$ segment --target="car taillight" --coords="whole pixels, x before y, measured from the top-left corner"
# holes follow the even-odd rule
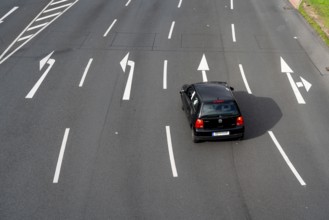
[[[195,128],[199,129],[200,128],[204,128],[204,121],[201,119],[197,119],[195,123]]]
[[[236,121],[236,125],[239,126],[243,126],[244,124],[244,120],[242,116],[241,116],[237,118]]]

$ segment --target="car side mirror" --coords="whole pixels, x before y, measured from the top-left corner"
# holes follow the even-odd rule
[[[233,91],[234,91],[234,87],[230,87],[230,90]]]
[[[186,93],[185,92],[185,90],[183,88],[181,91],[180,89],[180,94]]]

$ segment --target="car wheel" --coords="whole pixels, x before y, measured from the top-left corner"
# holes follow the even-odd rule
[[[192,141],[195,143],[199,143],[200,142],[196,137],[194,133],[194,129],[193,126],[191,130],[192,136]]]

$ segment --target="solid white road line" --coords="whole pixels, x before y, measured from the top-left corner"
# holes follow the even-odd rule
[[[21,41],[25,41],[23,40],[29,39],[33,37],[34,37],[33,33],[32,35],[27,35],[29,36],[22,37],[17,40],[18,42]]]
[[[84,83],[86,76],[93,61],[93,58],[90,58],[88,63],[83,74],[82,78],[80,82],[79,87],[82,87]]]
[[[48,62],[49,65],[47,69],[40,78],[34,86],[30,91],[25,98],[28,99],[32,99],[35,94],[42,83],[50,70],[54,64],[55,62],[55,60],[53,59],[49,59]]]
[[[233,0],[230,1],[230,7],[232,11],[234,8],[234,4]]]
[[[171,39],[173,30],[175,25],[175,21],[173,21],[171,25],[170,31],[169,32],[168,39]]]
[[[40,28],[41,27],[45,26],[49,23],[44,23],[42,24],[38,24],[40,25],[33,26],[27,29],[27,31],[28,31]]]
[[[125,4],[126,7],[130,4],[131,0],[127,0],[129,1]]]
[[[54,5],[62,3],[67,1],[69,0],[59,0],[61,1],[54,2],[50,5]]]
[[[302,186],[306,186],[306,184],[299,174],[298,172],[293,165],[286,154],[285,153],[280,144],[277,140],[272,131],[268,131],[269,134],[275,144],[277,148],[288,165],[291,170]]]
[[[252,93],[247,80],[244,72],[243,66],[240,64],[239,65],[240,73],[241,73],[244,83],[248,93],[251,94],[252,94]]]
[[[41,17],[35,20],[38,21],[39,21],[47,19],[52,17],[56,17],[58,15],[62,13],[61,12],[55,13],[47,16]]]
[[[58,183],[61,167],[64,155],[67,142],[70,130],[70,128],[66,128],[63,139],[60,151],[59,156],[57,163],[56,169],[53,181],[53,183]]]
[[[182,0],[179,0],[178,8],[180,8],[182,4]]]
[[[292,74],[288,72],[287,75],[288,78],[294,93],[296,97],[299,104],[306,104],[306,103],[300,92],[295,83],[291,75]]]
[[[172,143],[170,130],[170,126],[166,126],[166,130],[167,140],[169,155],[171,165],[173,176],[174,177],[178,177],[177,171],[175,163],[174,155],[173,150]]]
[[[117,19],[115,19],[107,30],[104,34],[103,37],[106,37],[110,31],[117,21]]]
[[[0,19],[0,24],[4,22],[2,21],[11,14],[20,7],[16,6],[14,7],[2,17]]]
[[[166,59],[164,62],[163,78],[163,89],[167,89],[167,68],[168,62]]]
[[[72,3],[68,3],[70,4],[63,5],[53,8],[43,11],[45,12],[42,13],[46,13],[57,10],[62,8],[69,7],[73,4]]]
[[[236,25],[232,24],[231,23],[232,33],[233,42],[236,42],[235,30],[235,26]]]

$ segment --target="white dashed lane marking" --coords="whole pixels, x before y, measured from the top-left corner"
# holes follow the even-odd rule
[[[247,79],[244,72],[243,66],[240,64],[239,63],[239,67],[241,75],[243,79],[243,81],[247,90],[248,93],[251,94],[252,94],[251,90],[248,83]]]
[[[274,143],[284,159],[287,164],[295,176],[302,186],[306,186],[306,184],[295,168],[286,154],[278,141],[272,131],[268,131],[268,132]]]
[[[170,128],[170,126],[166,126],[166,132],[168,148],[170,161],[173,175],[173,177],[178,177],[178,175],[175,162],[173,150],[172,143]]]
[[[61,169],[62,163],[64,156],[66,145],[67,143],[70,130],[70,128],[66,128],[63,139],[59,155],[55,172],[54,176],[53,183],[58,183]]]
[[[126,4],[125,3],[125,7],[129,6],[129,5],[131,1],[132,0],[128,0]]]
[[[231,23],[232,35],[233,42],[236,42],[236,37],[235,30],[235,26],[236,25],[232,24]]]
[[[88,63],[83,74],[82,78],[80,82],[79,87],[82,87],[84,83],[86,77],[90,67],[93,61],[93,58],[90,58]]]
[[[0,24],[3,23],[3,20],[15,11],[20,7],[16,6],[14,7],[2,17],[0,19]]]
[[[171,27],[168,35],[168,39],[171,39],[174,28],[175,24],[175,21],[173,21],[171,25]]]
[[[167,71],[168,61],[166,60],[164,61],[163,76],[163,89],[167,89]]]
[[[179,0],[179,3],[177,7],[180,8],[182,4],[182,0]]]
[[[111,30],[117,21],[117,19],[115,19],[112,23],[104,34],[103,37],[107,37],[108,34]]]

